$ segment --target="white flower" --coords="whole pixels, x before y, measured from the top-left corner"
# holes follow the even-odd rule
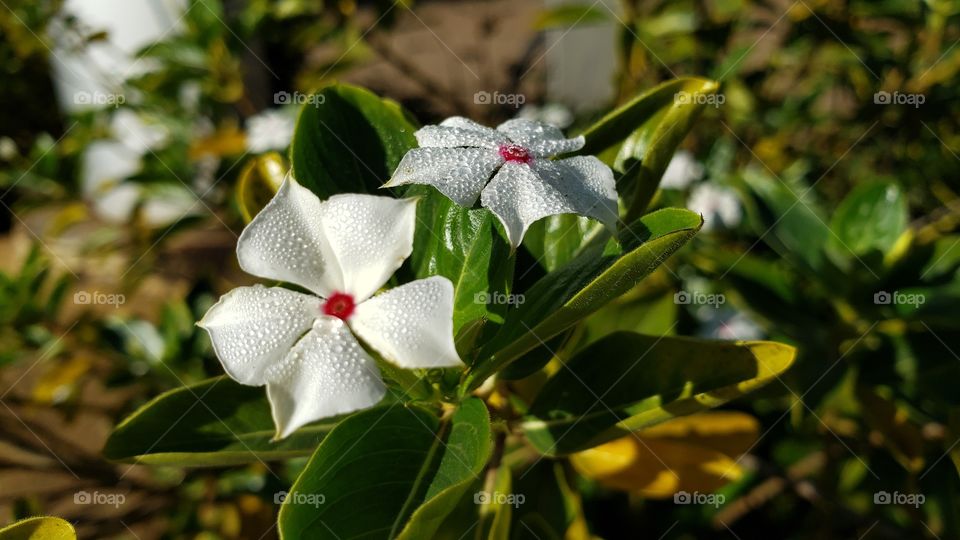
[[[260,153],[272,150],[285,150],[291,142],[295,128],[295,119],[290,112],[280,109],[265,111],[246,119],[247,132],[246,137],[246,148],[252,153]]]
[[[613,229],[617,221],[617,196],[612,171],[594,156],[580,156],[553,161],[549,157],[578,150],[584,145],[584,138],[565,139],[559,128],[526,119],[513,119],[502,124],[495,130],[461,117],[452,117],[435,126],[426,126],[415,133],[420,146],[405,155],[392,178],[384,187],[414,183],[431,185],[461,206],[472,207],[479,196],[482,205],[494,213],[503,224],[509,240],[514,247],[519,245],[527,228],[534,222],[549,215],[572,213],[594,218]]]
[[[157,123],[149,123],[140,115],[126,108],[120,108],[112,115],[110,127],[113,138],[129,147],[133,151],[141,155],[162,147],[167,141],[169,137],[169,131]]]
[[[688,151],[684,150],[680,150],[673,156],[664,173],[660,183],[660,187],[666,189],[674,189],[681,190],[686,188],[695,181],[700,180],[704,173],[704,169],[703,165],[696,161],[693,155]]]
[[[709,306],[702,306],[696,313],[697,317],[702,321],[703,325],[698,333],[702,337],[713,339],[732,340],[759,340],[765,337],[764,331],[753,319],[743,312],[726,309],[719,309]]]
[[[517,118],[522,118],[546,123],[564,129],[572,124],[574,120],[573,113],[564,105],[553,103],[540,106],[532,105],[524,105],[517,114]]]
[[[702,215],[704,219],[703,230],[714,230],[720,228],[734,228],[740,223],[742,216],[742,210],[735,192],[730,189],[704,183],[694,188],[688,201],[688,208]]]
[[[91,202],[97,215],[109,222],[118,223],[128,222],[136,207],[140,194],[139,186],[122,181],[142,171],[141,153],[120,142],[112,140],[101,140],[90,143],[83,151],[81,156],[80,183],[83,194]]]
[[[240,287],[223,296],[198,324],[209,332],[215,351],[228,375],[244,385],[266,386],[278,437],[285,437],[300,427],[315,420],[372,406],[384,396],[385,388],[373,358],[361,346],[355,335],[390,362],[402,368],[432,368],[462,366],[453,343],[453,286],[447,278],[437,276],[411,282],[371,297],[412,252],[416,202],[369,195],[342,194],[322,202],[311,192],[289,177],[269,204],[248,225],[238,240],[237,254],[241,268],[254,276],[297,284],[315,294],[306,294],[279,287]]]

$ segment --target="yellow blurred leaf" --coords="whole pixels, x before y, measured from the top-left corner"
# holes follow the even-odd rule
[[[60,518],[43,516],[25,519],[0,529],[0,540],[77,540],[76,532],[70,523]]]
[[[33,400],[38,403],[50,405],[63,402],[73,394],[81,377],[89,370],[92,362],[89,357],[82,355],[76,355],[62,362],[49,363],[46,370],[33,388]]]
[[[861,388],[857,391],[857,396],[861,403],[864,418],[870,427],[882,435],[884,445],[889,449],[891,453],[908,471],[917,472],[923,469],[925,461],[923,455],[923,436],[920,428],[911,422],[906,411],[891,400],[872,389]]]
[[[189,150],[189,156],[191,160],[197,160],[205,156],[218,156],[216,157],[241,155],[246,149],[246,135],[236,125],[230,125],[222,126],[209,136],[193,141]]]
[[[609,488],[631,492],[652,498],[667,498],[680,491],[711,492],[741,477],[743,472],[736,460],[737,456],[749,450],[758,437],[759,423],[751,416],[740,412],[716,411],[682,417],[607,443],[571,456],[571,463],[582,476],[592,479]]]
[[[249,223],[258,212],[265,206],[278,190],[287,172],[288,168],[282,156],[274,151],[259,156],[249,161],[241,172],[236,188],[236,199],[244,220]]]

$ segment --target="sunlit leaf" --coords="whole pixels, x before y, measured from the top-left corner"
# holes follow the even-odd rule
[[[282,157],[273,151],[256,157],[249,161],[241,172],[236,188],[236,195],[237,203],[244,221],[249,223],[253,218],[270,200],[275,194],[282,183],[287,171],[287,166]]]
[[[621,232],[622,247],[613,241],[592,247],[562,267],[546,276],[524,293],[524,302],[516,309],[510,311],[500,332],[484,347],[479,356],[483,360],[471,374],[466,388],[478,384],[528,351],[541,346],[548,340],[629,290],[696,234],[702,223],[700,216],[689,211],[678,209],[665,209],[645,216],[631,227]]]
[[[678,417],[710,409],[755,390],[780,376],[793,362],[797,351],[790,346],[765,341],[723,342],[674,337],[656,337],[622,332],[613,334],[591,345],[574,356],[567,365],[549,380],[535,400],[523,425],[526,436],[545,455],[560,455],[587,449],[620,437],[631,432]]]
[[[60,518],[43,516],[24,519],[0,529],[0,540],[76,540],[77,536],[73,526],[68,522]]]

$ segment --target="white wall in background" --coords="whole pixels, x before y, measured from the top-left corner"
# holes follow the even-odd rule
[[[88,44],[77,50],[76,37],[67,32],[52,32],[56,42],[51,60],[54,82],[61,108],[67,113],[96,107],[109,106],[109,96],[120,99],[115,96],[119,83],[134,74],[143,73],[150,66],[145,62],[137,61],[134,56],[140,49],[173,33],[182,25],[181,18],[186,7],[186,0],[66,0],[61,14],[75,16],[82,25],[93,33],[102,31],[108,34],[107,40]]]
[[[615,96],[614,80],[618,67],[618,55],[616,41],[619,23],[613,13],[620,14],[617,0],[596,0],[596,8],[605,11],[609,16],[609,21],[598,23],[581,23],[571,28],[549,30],[546,37],[547,89],[547,101],[566,105],[576,112],[594,110],[608,104]],[[568,4],[583,4],[588,6],[594,4],[595,0],[545,0],[545,7],[552,8]]]

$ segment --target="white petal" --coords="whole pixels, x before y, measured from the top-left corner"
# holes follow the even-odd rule
[[[507,134],[513,142],[527,148],[536,156],[542,157],[551,156],[578,150],[584,146],[585,140],[583,136],[570,139],[565,138],[561,130],[548,124],[523,118],[509,120],[498,126],[497,130]]]
[[[358,305],[349,323],[354,332],[387,360],[403,368],[424,368],[451,367],[463,365],[456,351],[453,336],[453,286],[446,277],[436,276],[408,283],[385,292]]]
[[[423,127],[415,133],[420,147],[442,147],[446,148],[461,147],[482,147],[495,149],[500,145],[509,142],[507,136],[491,128],[486,127],[464,118],[454,117],[447,119],[439,125]]]
[[[704,173],[704,169],[703,165],[696,161],[692,153],[686,150],[680,150],[675,153],[664,172],[659,186],[664,189],[672,189],[683,190],[702,177]]]
[[[403,158],[392,178],[384,187],[415,183],[431,185],[461,206],[472,207],[479,196],[482,189],[494,172],[504,161],[497,151],[487,148],[420,148],[410,150]]]
[[[156,123],[147,123],[142,116],[129,109],[121,108],[112,115],[110,127],[113,138],[120,141],[132,150],[140,155],[163,146],[169,138],[170,133],[166,128]]]
[[[619,219],[617,200],[618,196],[612,170],[595,156],[577,156],[571,158],[551,161],[539,160],[534,163],[534,168],[544,180],[554,186],[575,208],[574,213],[593,218],[614,230]]]
[[[241,269],[255,276],[293,283],[300,285],[322,296],[327,296],[333,291],[343,289],[343,279],[323,232],[320,215],[320,201],[315,195],[288,176],[274,197],[244,230],[238,241],[237,253]]]
[[[452,117],[448,117],[438,125],[446,127],[452,127],[485,132],[491,132],[495,135],[499,136],[494,129],[488,127],[478,123],[468,118],[460,116],[454,116]]]
[[[320,212],[324,233],[343,277],[340,291],[352,295],[357,303],[369,297],[383,285],[410,254],[413,248],[413,238],[416,220],[416,200],[357,194],[340,194],[332,197],[323,203]]]
[[[303,336],[282,360],[270,366],[266,372],[268,396],[278,438],[286,437],[302,426],[313,421],[373,406],[384,397],[385,388],[374,360],[365,352],[341,320],[330,317],[320,317],[307,334]]]
[[[310,329],[314,321],[320,314],[320,298],[277,287],[272,288],[256,285],[251,287],[242,287],[234,289],[225,295],[209,310],[198,324],[209,333],[216,353],[227,374],[242,384],[259,386],[265,384],[264,372],[271,365],[281,361],[301,336]]]
[[[594,218],[612,228],[617,222],[617,197],[612,172],[608,167],[591,155],[558,161],[536,160],[532,166],[514,163],[506,163],[482,193],[481,204],[491,210],[501,221],[513,246],[519,246],[528,227],[537,220],[550,215],[572,213]]]

